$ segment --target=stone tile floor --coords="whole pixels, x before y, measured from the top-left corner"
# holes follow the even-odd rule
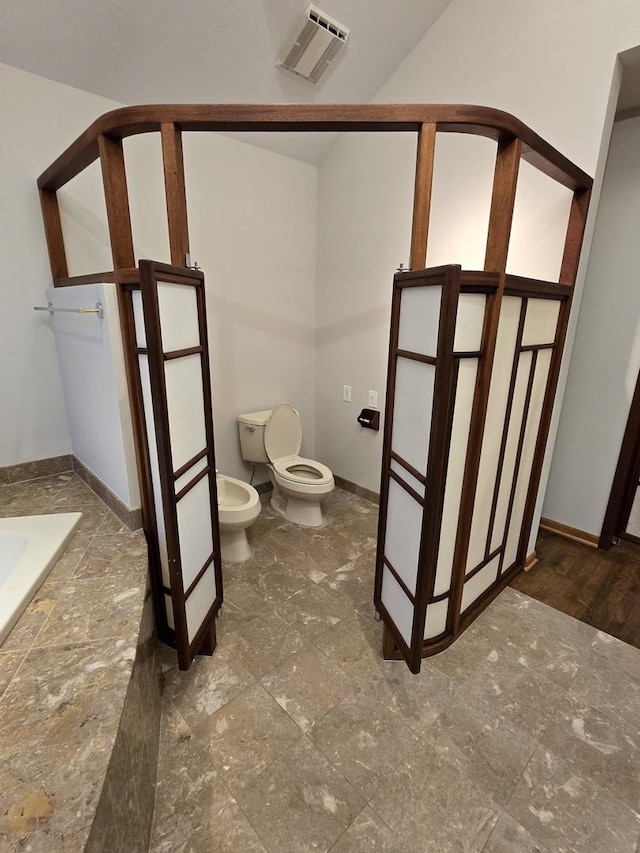
[[[137,645],[148,635],[140,630],[147,585],[147,548],[142,530],[132,534],[75,473],[65,472],[0,486],[0,517],[80,511],[84,515],[66,549],[0,648],[0,851],[30,851],[34,853],[84,851],[97,813],[109,830],[110,850],[140,850],[150,830],[153,803],[143,783],[132,795],[132,784],[119,784],[102,809],[100,798],[115,744],[121,744],[126,766],[132,768],[129,783],[153,778],[157,721],[142,702],[124,702],[135,671],[136,698],[139,694],[152,703],[154,684],[152,655],[146,655],[147,665],[133,668]],[[125,706],[127,720],[136,723],[119,739]],[[39,475],[37,463],[19,467],[25,475]],[[144,681],[138,686],[139,670],[144,672]],[[134,833],[139,845],[129,842]]]
[[[154,853],[365,853],[480,853],[635,853],[640,845],[640,651],[511,589],[505,590],[451,649],[424,662],[421,673],[413,677],[403,663],[381,660],[381,626],[374,621],[371,601],[377,513],[373,505],[337,488],[327,503],[327,526],[307,530],[289,525],[266,508],[250,532],[255,555],[246,564],[224,565],[225,601],[215,656],[198,658],[189,673],[178,672],[172,651],[164,649],[164,697],[156,807],[150,851]]]

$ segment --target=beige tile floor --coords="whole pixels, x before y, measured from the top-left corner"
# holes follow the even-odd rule
[[[420,675],[412,676],[404,664],[381,660],[381,626],[374,621],[371,600],[376,527],[376,507],[338,489],[327,502],[327,526],[315,530],[293,527],[266,508],[251,532],[254,555],[245,565],[225,565],[225,602],[215,656],[199,658],[188,673],[178,672],[172,651],[164,650],[163,717],[155,818],[150,849],[155,853],[338,853],[480,853],[633,853],[640,848],[640,651],[507,588],[452,648],[424,663]]]

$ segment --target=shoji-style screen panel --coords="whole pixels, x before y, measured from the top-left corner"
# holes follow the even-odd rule
[[[533,479],[535,459],[544,443],[545,420],[549,416],[555,388],[554,380],[561,355],[559,344],[563,337],[571,293],[565,286],[507,277],[507,284],[501,307],[477,482],[470,539],[465,561],[460,608],[464,625],[466,612],[472,613],[475,605],[481,604],[486,594],[501,587],[503,579],[523,565],[528,534],[526,510],[537,484]]]
[[[451,266],[414,274],[400,274],[395,277],[387,400],[393,401],[386,420],[375,602],[400,651],[416,672],[422,656],[425,630],[441,634],[446,624],[447,602],[438,601],[426,607],[433,595],[443,506],[450,506],[451,525],[455,528],[464,463],[463,441],[468,429],[475,382],[486,298],[484,294],[460,294],[460,268]],[[449,443],[454,444],[452,435],[456,436],[454,457],[456,472],[445,489]],[[456,343],[464,351],[460,356],[453,350],[457,312],[463,319]]]
[[[197,652],[211,653],[215,644],[215,616],[222,600],[211,398],[203,278],[201,273],[144,261],[140,265],[140,286],[131,285],[126,288],[131,322],[131,337],[136,360],[148,452],[147,517],[152,511],[154,520],[145,522],[146,530],[158,541],[150,543],[156,577],[159,629],[163,639],[176,647],[181,668],[186,669]]]
[[[544,444],[544,431],[550,412],[570,291],[566,286],[488,273],[469,273],[451,267],[396,275],[392,319],[375,602],[385,623],[385,655],[404,657],[415,672],[422,657],[446,647],[523,563],[528,532],[527,509],[537,487],[533,468]],[[491,373],[481,370],[492,344],[494,348]],[[496,334],[489,334],[490,322],[497,322]],[[473,504],[466,497],[472,487]],[[465,541],[462,531],[471,531]],[[479,432],[480,443],[472,444]]]

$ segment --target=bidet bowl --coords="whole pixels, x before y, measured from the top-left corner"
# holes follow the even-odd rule
[[[232,562],[242,562],[250,558],[251,550],[246,534],[246,530],[257,518],[261,509],[260,497],[257,491],[249,484],[237,479],[219,473],[216,478],[218,497],[218,509],[220,532],[221,559]]]

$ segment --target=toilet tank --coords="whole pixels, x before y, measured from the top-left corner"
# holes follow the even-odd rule
[[[264,438],[265,426],[273,410],[269,409],[250,413],[238,415],[239,434],[242,458],[246,461],[257,463],[270,463],[264,447]]]

